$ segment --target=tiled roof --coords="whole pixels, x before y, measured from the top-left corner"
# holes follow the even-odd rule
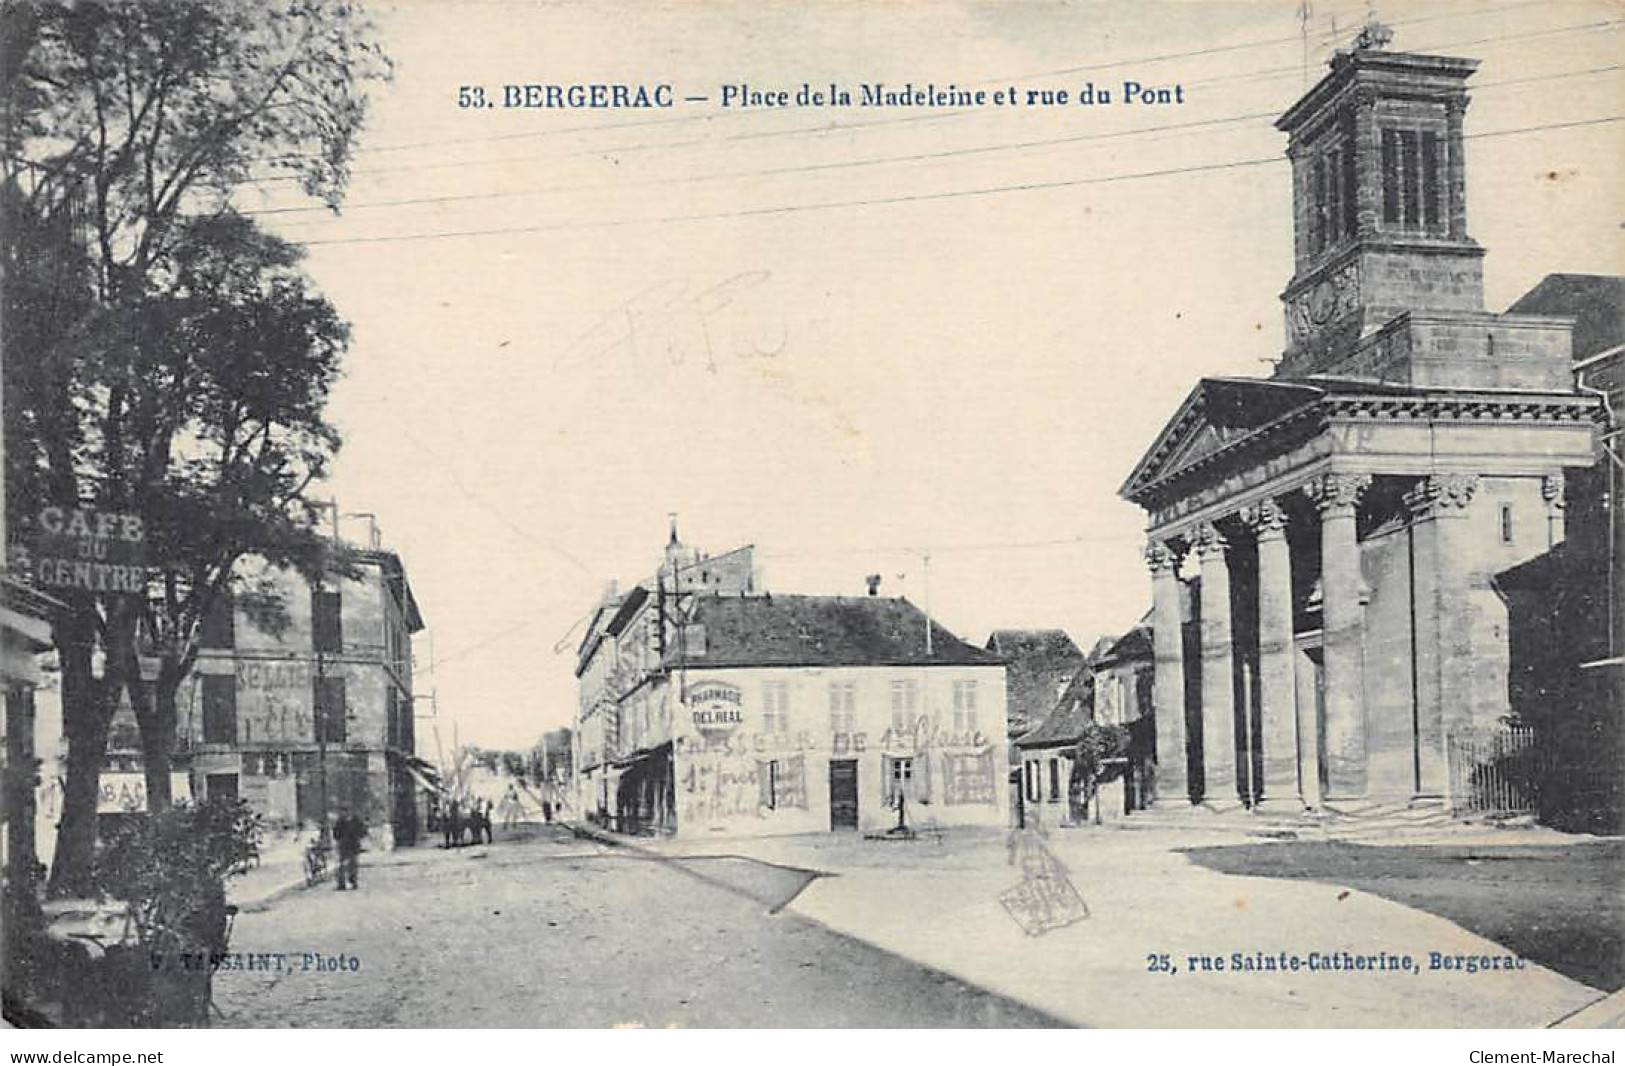
[[[1093,674],[1086,669],[1081,670],[1065,694],[1041,724],[1016,740],[1016,747],[1024,749],[1061,744],[1076,743],[1082,736],[1084,729],[1092,720],[1092,700],[1090,696],[1093,684]]]
[[[1008,661],[1033,657],[1059,658],[1076,657],[1080,655],[1079,649],[1067,633],[1059,629],[1002,629],[991,632],[987,647]]]
[[[1132,660],[1145,660],[1153,657],[1152,632],[1151,624],[1143,622],[1131,629],[1112,645],[1110,649],[1098,662],[1102,665]]]
[[[852,665],[1000,665],[998,656],[970,645],[936,623],[931,623],[932,649],[928,656],[925,645],[926,615],[905,598],[766,595],[749,596],[701,595],[695,598],[690,626],[703,627],[703,648],[684,645],[673,649],[672,660],[685,653],[688,666]]]
[[[1508,308],[1508,313],[1522,313],[1573,316],[1577,319],[1573,335],[1573,357],[1577,361],[1625,342],[1625,277],[1602,275],[1570,274],[1550,274]]]
[[[1037,722],[1053,708],[1058,693],[1085,660],[1083,654],[1068,634],[1058,629],[1013,630],[995,630],[988,640],[988,649],[1004,659],[1008,668],[1006,684],[1007,701],[1006,716],[1013,735]]]

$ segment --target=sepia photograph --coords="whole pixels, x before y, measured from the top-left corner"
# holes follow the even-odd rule
[[[1457,1030],[1450,1062],[1615,1062],[1625,999],[1625,3],[1599,0],[0,0],[0,408],[3,412],[3,997],[15,1063],[164,1063],[164,1040],[24,1042],[28,1030],[1284,1030]],[[1366,1061],[1306,1034],[1248,1061]],[[1042,1044],[1063,1054],[1205,1055],[1185,1043]],[[953,1053],[948,1041],[833,1045],[880,1055]],[[405,1036],[354,1055],[458,1055]],[[248,1062],[314,1052],[268,1033]]]

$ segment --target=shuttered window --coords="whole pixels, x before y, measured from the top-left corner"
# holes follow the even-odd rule
[[[315,727],[318,739],[326,743],[343,743],[347,738],[347,715],[345,678],[341,676],[322,676],[314,679],[314,693]]]
[[[235,701],[236,687],[234,675],[203,675],[201,679],[203,712],[203,742],[207,744],[233,744],[237,741],[236,707]]]

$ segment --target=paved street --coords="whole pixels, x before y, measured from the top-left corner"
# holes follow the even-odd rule
[[[327,886],[286,896],[264,911],[238,917],[232,950],[286,954],[285,971],[221,971],[215,980],[215,1000],[230,1026],[920,1026],[1036,1026],[1060,1024],[1046,1015],[838,934],[779,908],[805,887],[809,874],[738,858],[657,859],[574,839],[567,831],[537,828],[521,840],[450,851],[426,848],[367,858],[359,893],[339,893]],[[307,955],[341,959],[339,969],[322,973]]]

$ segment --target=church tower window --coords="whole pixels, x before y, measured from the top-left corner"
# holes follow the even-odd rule
[[[1382,130],[1381,154],[1383,221],[1385,228],[1429,232],[1441,231],[1447,213],[1444,209],[1442,141],[1435,130],[1395,127],[1387,127]]]

